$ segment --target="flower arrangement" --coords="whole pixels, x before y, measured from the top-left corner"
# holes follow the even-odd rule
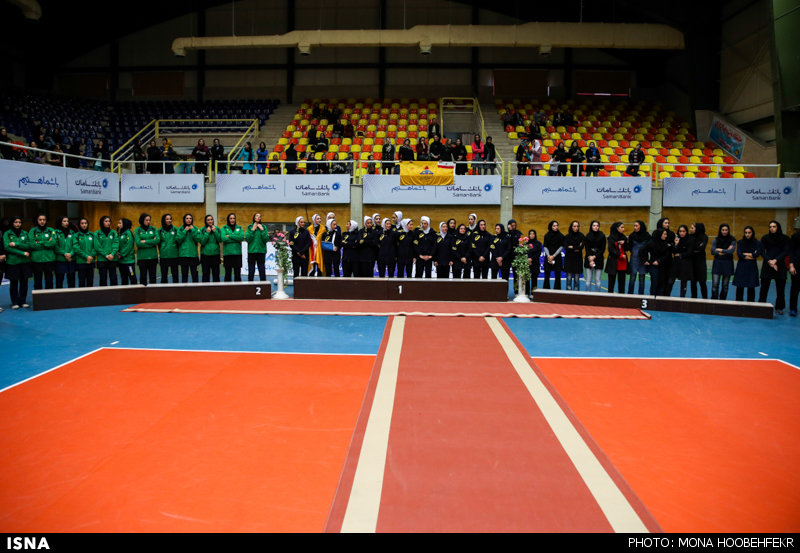
[[[276,261],[278,268],[282,269],[284,282],[286,282],[288,278],[288,274],[291,268],[289,253],[290,247],[288,240],[285,233],[277,230],[271,237],[271,242],[276,252]]]
[[[514,248],[514,252],[515,256],[512,265],[515,275],[521,280],[529,280],[531,276],[530,266],[528,262],[528,251],[531,247],[528,243],[528,236],[523,236],[519,238],[518,244]]]

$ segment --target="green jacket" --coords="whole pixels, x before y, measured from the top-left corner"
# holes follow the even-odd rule
[[[107,236],[102,230],[98,230],[94,233],[95,237],[94,245],[98,264],[103,264],[117,261],[117,255],[119,248],[119,239],[116,231],[111,229]],[[114,256],[111,262],[105,257],[108,255]]]
[[[95,258],[97,254],[95,250],[95,235],[87,231],[85,232],[79,230],[74,233],[72,238],[73,260],[79,265],[85,265],[90,264],[88,257]]]
[[[242,247],[241,243],[245,240],[245,234],[243,228],[237,224],[233,230],[227,224],[221,227],[221,241],[223,245],[223,256],[234,255],[242,256]]]
[[[219,246],[222,240],[220,230],[218,226],[213,232],[207,232],[208,227],[204,227],[200,232],[201,255],[218,256],[220,255]]]
[[[200,233],[202,232],[198,228],[193,226],[188,232],[184,227],[179,228],[176,237],[176,242],[178,245],[178,257],[183,258],[189,258],[198,259],[198,246],[201,238]]]
[[[266,226],[263,231],[259,230],[254,231],[253,228],[254,224],[252,224],[247,227],[246,236],[246,240],[248,244],[248,253],[266,254],[266,245],[269,241],[269,235]]]
[[[56,259],[55,249],[57,236],[54,229],[47,227],[42,231],[38,226],[34,226],[29,232],[30,245],[31,251],[31,261],[34,263],[41,263],[54,262]]]
[[[157,246],[160,241],[159,231],[152,225],[146,230],[141,227],[136,228],[134,232],[135,243],[137,250],[137,261],[145,260],[158,259],[158,255]]]
[[[30,257],[25,255],[26,252],[30,253],[30,239],[27,232],[23,231],[18,236],[10,230],[5,232],[3,239],[3,244],[7,258],[6,263],[9,265],[16,265],[30,262]],[[14,242],[14,247],[9,245]]]
[[[174,226],[172,226],[171,230],[168,231],[164,228],[159,229],[159,236],[160,240],[158,248],[160,258],[165,259],[173,259],[178,257],[178,247],[176,239],[177,239],[178,229]]]
[[[54,251],[57,262],[70,262],[66,259],[65,254],[73,255],[72,246],[72,231],[67,235],[65,235],[62,229],[55,230],[56,240]]]
[[[128,229],[121,234],[119,238],[119,245],[117,255],[120,263],[125,264],[133,264],[135,261],[135,253],[134,236],[132,231]]]

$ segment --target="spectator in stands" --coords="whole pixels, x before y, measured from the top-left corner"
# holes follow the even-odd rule
[[[344,120],[347,122],[344,126],[343,134],[343,138],[350,138],[350,139],[354,138],[355,134],[355,129],[353,125],[350,121]]]
[[[381,170],[382,174],[393,174],[395,168],[395,164],[394,162],[396,154],[395,146],[391,141],[387,139],[382,148]]]
[[[63,152],[59,144],[55,144],[51,152],[46,155],[46,162],[51,165],[58,166],[63,166],[64,160]]]
[[[308,127],[307,136],[308,140],[308,144],[313,145],[317,144],[317,132],[316,125],[312,124]]]
[[[161,159],[169,162],[165,164],[165,174],[174,174],[174,161],[177,161],[178,157],[176,153],[172,147],[171,141],[165,137],[162,141],[161,155]]]
[[[222,163],[225,159],[224,148],[221,144],[219,139],[214,139],[210,151],[211,159],[217,164],[216,168],[218,172],[225,173],[228,171],[227,164]]]
[[[67,153],[71,155],[66,158],[66,166],[72,168],[79,168],[80,164],[80,158],[71,156],[81,156],[81,143],[80,139],[76,138],[72,142]],[[137,165],[137,172],[139,172],[139,168],[144,166]]]
[[[258,174],[265,174],[267,167],[266,163],[268,159],[269,155],[265,142],[261,141],[259,146],[255,153],[256,155],[256,168]]]
[[[40,133],[38,136],[37,142],[40,146],[40,148],[51,150],[55,145],[55,143],[50,136],[43,133]]]
[[[342,120],[338,120],[333,124],[332,131],[332,138],[341,138],[344,132],[344,126]]]
[[[502,119],[504,128],[511,127],[513,126],[513,110],[508,110],[503,114]]]
[[[565,148],[565,144],[563,142],[559,142],[557,148],[553,154],[551,163],[550,174],[557,176],[566,176],[567,170],[567,166],[568,152]]]
[[[44,163],[46,160],[46,153],[42,151],[40,145],[38,145],[36,141],[31,141],[29,145],[30,150],[24,150],[26,157],[25,161],[36,163]]]
[[[444,146],[440,141],[438,134],[433,134],[431,141],[429,145],[429,156],[431,161],[437,162],[441,160],[442,153]]]
[[[531,175],[538,176],[543,167],[541,162],[542,154],[542,142],[538,139],[532,139],[529,152],[531,164]]]
[[[369,154],[368,158],[367,169],[367,174],[377,174],[378,172],[377,164],[374,160],[374,158],[373,154]]]
[[[410,139],[406,138],[403,142],[399,149],[398,153],[398,157],[399,161],[415,161],[415,154],[413,149],[411,148]]]
[[[279,159],[279,155],[274,152],[270,156],[270,161],[268,165],[268,174],[274,175],[281,174],[281,164]]]
[[[64,143],[64,137],[62,133],[59,129],[55,129],[52,135],[52,139],[55,145],[62,146]]]
[[[15,159],[13,147],[9,145],[12,141],[11,137],[7,133],[6,127],[0,127],[0,143],[6,143],[4,144],[0,144],[0,156],[4,159]]]
[[[528,163],[530,159],[529,144],[526,138],[523,138],[520,143],[517,147],[516,152],[516,158],[518,170],[518,175],[526,175],[528,168]]]
[[[455,160],[453,144],[449,138],[446,138],[442,146],[441,155],[441,161],[446,162],[452,162]]]
[[[242,169],[242,174],[253,174],[255,157],[255,154],[252,148],[252,144],[248,141],[243,149],[241,150],[237,160],[243,162]]]
[[[594,142],[590,142],[585,152],[585,159],[587,163],[586,168],[586,176],[597,176],[600,168],[601,155],[600,151],[596,146]]]
[[[147,162],[158,162],[162,160],[162,150],[156,145],[156,141],[154,139],[150,141],[147,151]],[[161,174],[163,171],[163,165],[160,163],[148,163],[147,166],[148,172],[154,174]]]
[[[627,169],[626,168],[626,173],[632,176],[638,176],[640,168],[642,164],[645,160],[645,155],[642,149],[641,144],[637,144],[634,148],[629,155],[629,165]]]
[[[526,130],[528,137],[531,141],[535,139],[541,140],[542,138],[541,132],[539,126],[534,123],[528,126]]]
[[[583,152],[579,147],[577,141],[572,141],[568,154],[571,163],[570,170],[572,176],[582,176],[584,172],[583,169],[583,163],[585,160],[585,156]]]
[[[418,142],[416,146],[416,159],[419,161],[426,161],[430,160],[430,155],[427,140],[425,137],[421,137]]]
[[[428,136],[437,136],[441,135],[441,127],[438,121],[436,116],[434,115],[431,120],[428,126]]]
[[[547,125],[547,118],[545,112],[542,110],[538,110],[540,111],[535,112],[533,122],[538,131],[538,127]]]
[[[496,150],[491,136],[487,136],[484,146],[484,165],[483,163],[484,174],[495,174],[496,156]]]
[[[296,163],[293,163],[298,161],[298,154],[296,149],[294,143],[290,143],[288,147],[285,152],[286,170],[286,174],[295,174],[298,168]]]
[[[456,163],[455,172],[456,175],[466,175],[468,166],[467,159],[467,152],[466,148],[463,144],[461,138],[458,138],[454,147],[453,148],[453,156]]]
[[[472,165],[474,174],[484,174],[484,145],[479,135],[475,135],[472,146]]]
[[[197,163],[194,166],[196,172],[205,175],[207,174],[208,165],[208,161],[211,157],[209,148],[205,144],[204,139],[200,138],[195,148],[192,151],[192,155]]]
[[[97,160],[94,162],[94,170],[106,171],[109,169],[109,165],[108,161],[110,158],[109,150],[107,145],[103,139],[99,139],[94,148],[94,155]]]
[[[147,159],[146,155],[143,150],[142,147],[141,139],[137,138],[132,149],[132,155],[136,174],[140,174],[144,173],[144,165],[139,163]]]

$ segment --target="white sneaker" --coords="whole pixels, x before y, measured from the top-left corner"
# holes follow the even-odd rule
[[[12,310],[16,310],[20,308],[19,306],[15,304],[16,305],[12,305],[11,308]]]
[[[23,303],[22,308],[29,308],[30,306],[29,304]]]

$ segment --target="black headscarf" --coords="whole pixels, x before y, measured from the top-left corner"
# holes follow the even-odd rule
[[[734,240],[732,235],[730,231],[730,226],[726,223],[722,223],[719,227],[718,234],[716,238],[716,247],[724,250],[728,249]],[[728,227],[728,236],[723,236],[721,232],[723,227]]]
[[[653,232],[652,236],[654,239],[657,232],[663,228],[664,221],[670,218],[662,218],[657,221],[656,228]],[[668,233],[668,239],[670,242],[674,241],[675,236],[676,236],[675,232],[671,231],[670,229],[666,229]]]
[[[498,226],[500,227],[500,233],[495,235],[502,238],[506,237],[507,233],[505,229],[505,226],[501,223],[497,223],[495,227],[495,231]]]
[[[132,229],[132,221],[129,219],[125,218],[121,218],[122,223],[122,227],[120,231],[120,234],[124,233],[124,232]]]
[[[576,247],[584,241],[585,237],[582,232],[578,231],[573,231],[573,226],[576,221],[572,221],[570,224],[569,229],[564,239],[564,245],[567,246],[571,245],[574,247]]]
[[[548,223],[548,231],[543,240],[544,247],[552,254],[564,245],[564,236],[559,230],[553,230],[553,225],[558,222],[554,220]]]
[[[22,218],[17,216],[14,216],[9,219],[10,226],[8,232],[12,232],[13,233],[17,236],[21,235],[23,231],[21,225],[19,229],[14,228],[14,222],[18,220],[22,223]]]
[[[168,232],[172,230],[173,226],[172,224],[168,225],[166,223],[166,217],[171,214],[163,214],[161,218],[161,224],[162,228]]]
[[[640,230],[632,232],[630,236],[631,241],[640,242],[647,242],[651,238],[649,233],[647,232],[647,228],[645,224],[641,219],[636,221],[640,226]]]
[[[235,219],[235,214],[230,212],[226,218],[226,223],[232,231],[235,230],[236,224],[236,222],[233,223],[235,224],[231,224],[230,221],[231,216],[234,216]]]
[[[65,237],[71,236],[74,232],[73,225],[69,221],[69,219],[66,215],[59,217],[58,222],[57,230],[61,231]],[[65,218],[68,223],[66,228],[63,227],[63,222]]]
[[[149,217],[149,214],[145,213],[142,213],[139,218],[139,221],[140,227],[144,228],[145,230],[149,229],[149,225],[145,226],[144,222],[146,217]]]
[[[768,232],[767,234],[762,237],[761,241],[765,248],[783,244],[787,239],[786,235],[784,235],[782,231],[782,227],[779,222],[772,220],[769,224],[775,223],[777,226],[777,232],[775,233]]]
[[[103,221],[107,219],[110,221],[110,216],[106,215],[103,215],[99,220],[99,228],[106,236],[110,233],[111,229],[111,228],[110,224],[108,229],[104,228]]]
[[[619,230],[619,228],[623,223],[621,222],[616,222],[611,225],[609,237],[615,242],[617,242],[621,240],[625,242],[626,238]]]

